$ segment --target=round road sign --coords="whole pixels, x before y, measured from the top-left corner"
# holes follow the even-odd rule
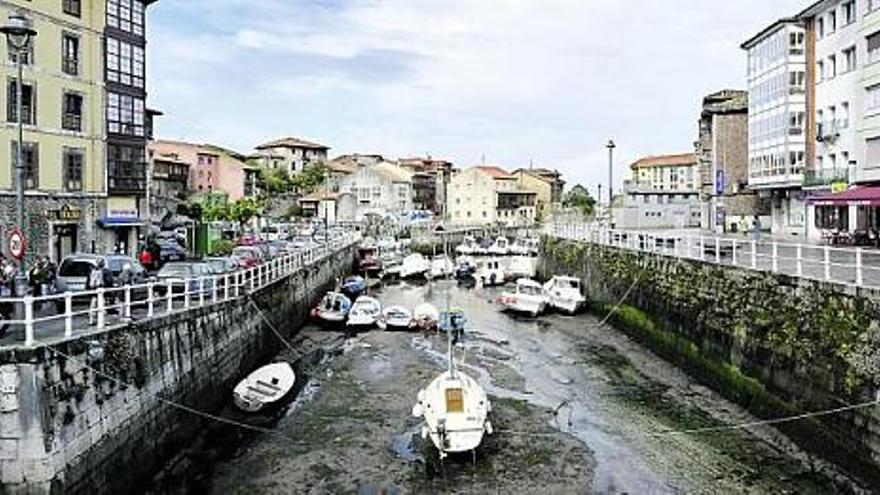
[[[9,233],[8,246],[8,250],[10,255],[17,260],[21,260],[24,256],[26,249],[26,240],[22,232],[18,229],[14,229]]]

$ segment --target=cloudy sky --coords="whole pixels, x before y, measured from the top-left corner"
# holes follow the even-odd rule
[[[807,1],[782,0],[168,0],[150,7],[149,68],[150,106],[165,112],[158,124],[159,137],[216,143],[246,152],[267,139],[290,135],[314,139],[332,147],[331,155],[353,152],[380,153],[390,157],[424,155],[449,158],[462,168],[484,161],[511,169],[530,165],[560,168],[572,182],[581,182],[593,189],[607,178],[606,140],[612,136],[619,146],[616,156],[618,181],[629,162],[639,155],[691,151],[702,94],[724,88],[745,87],[745,57],[738,45],[776,18],[797,13]]]

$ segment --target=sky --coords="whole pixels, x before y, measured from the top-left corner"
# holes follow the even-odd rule
[[[157,137],[217,144],[248,153],[259,143],[284,136],[302,137],[331,146],[331,156],[347,153],[378,153],[390,158],[428,155],[451,160],[460,168],[486,163],[512,169],[533,166],[560,169],[570,184],[581,183],[594,192],[601,182],[607,195],[608,165],[607,140],[615,139],[615,188],[619,188],[629,163],[644,155],[693,151],[702,96],[721,89],[745,89],[745,54],[738,46],[778,18],[796,14],[810,2],[799,0],[166,0],[149,7],[148,64],[149,106],[165,113],[157,122]]]

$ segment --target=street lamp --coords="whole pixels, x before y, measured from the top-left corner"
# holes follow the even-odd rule
[[[18,135],[16,161],[17,182],[16,187],[16,223],[18,228],[25,232],[24,207],[25,167],[23,161],[23,98],[22,89],[23,67],[23,59],[33,38],[38,34],[32,27],[29,19],[19,12],[14,12],[9,15],[7,23],[0,28],[0,33],[5,34],[10,49],[16,52],[18,76],[16,80],[16,110]],[[23,296],[27,286],[27,280],[24,263],[20,261],[15,287],[17,295]]]
[[[606,147],[609,151],[608,176],[609,205],[609,209],[613,200],[613,151],[616,146],[613,140],[609,139]]]

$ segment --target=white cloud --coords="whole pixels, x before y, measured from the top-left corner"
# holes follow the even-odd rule
[[[484,153],[491,162],[512,167],[527,165],[530,159],[543,166],[560,166],[573,181],[606,181],[605,141],[612,135],[620,143],[617,179],[622,177],[625,164],[641,154],[688,151],[692,145],[701,96],[719,88],[744,86],[744,58],[738,44],[776,18],[796,13],[804,2],[749,0],[710,3],[703,0],[422,0],[365,0],[313,5],[283,1],[187,0],[185,10],[193,24],[208,15],[217,17],[221,28],[204,35],[196,25],[186,37],[177,22],[162,26],[164,10],[172,17],[175,7],[159,3],[153,9],[160,20],[154,36],[182,38],[183,50],[162,49],[160,74],[185,80],[185,87],[202,89],[204,101],[193,101],[191,93],[177,90],[174,84],[159,83],[154,94],[166,114],[159,129],[205,130],[208,138],[247,150],[256,141],[277,135],[300,134],[327,141],[338,152],[365,151],[404,155],[428,153],[451,157],[464,166],[478,162]],[[176,51],[192,66],[183,71],[163,67],[176,62]],[[187,119],[203,122],[235,119],[212,128],[203,124],[193,129]],[[177,107],[188,109],[184,115],[176,115]]]

